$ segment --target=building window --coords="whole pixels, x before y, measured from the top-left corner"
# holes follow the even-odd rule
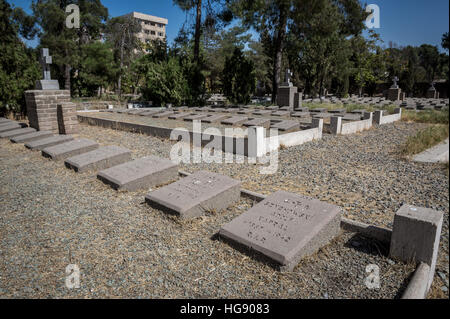
[[[151,31],[151,35],[155,35],[156,34],[155,31]]]
[[[163,28],[165,26],[162,24],[158,24],[158,25],[159,28]]]
[[[161,37],[165,36],[164,35],[164,33],[160,32],[158,32],[158,35]]]

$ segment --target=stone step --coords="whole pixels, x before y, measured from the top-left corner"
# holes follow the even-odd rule
[[[209,212],[219,212],[226,209],[230,206],[239,201],[241,182],[226,176],[205,171],[199,171],[174,183],[159,189],[148,194],[145,198],[147,203],[153,207],[166,209],[170,213],[175,213],[181,218],[191,218],[203,215]]]
[[[26,128],[21,128],[0,133],[0,138],[11,138],[27,134],[32,133],[37,131],[33,128],[28,128],[28,127]]]
[[[239,216],[221,228],[219,232],[219,236],[255,251],[273,260],[280,265],[281,270],[291,271],[303,257],[311,255],[327,244],[340,233],[341,209],[337,206],[314,199],[283,191],[279,191],[271,195],[245,213]]]
[[[68,142],[73,140],[73,137],[69,135],[57,135],[55,136],[54,136],[26,143],[25,146],[26,147],[32,150],[37,150],[41,151],[46,148],[49,147],[60,144]]]
[[[16,143],[26,143],[35,141],[53,136],[53,133],[49,131],[39,131],[37,132],[36,132],[19,136],[11,138],[11,142]]]
[[[68,168],[73,169],[77,172],[84,172],[94,170],[102,170],[118,165],[122,164],[131,160],[131,151],[125,148],[120,147],[116,146],[105,146],[93,151],[68,158],[65,162],[65,164]]]
[[[177,180],[178,176],[178,165],[169,160],[160,158],[155,156],[149,156],[106,169],[98,173],[97,177],[105,183],[111,185],[114,189],[119,190],[135,191],[141,189],[146,189],[157,186],[164,185]]]
[[[48,147],[42,150],[42,155],[53,160],[57,161],[64,160],[71,157],[92,151],[98,148],[100,146],[97,142],[87,139],[78,139],[50,147]]]

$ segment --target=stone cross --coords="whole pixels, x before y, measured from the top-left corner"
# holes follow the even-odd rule
[[[392,88],[398,88],[398,84],[397,83],[399,80],[397,76],[396,76],[391,80],[394,82]]]
[[[431,84],[431,86],[429,90],[435,91],[436,90],[435,87],[435,83],[436,85],[435,81],[432,81]]]
[[[52,64],[52,58],[49,54],[49,50],[48,48],[44,48],[42,49],[41,50],[41,54],[39,62],[42,67],[43,71],[43,80],[51,80],[50,68],[50,64]]]

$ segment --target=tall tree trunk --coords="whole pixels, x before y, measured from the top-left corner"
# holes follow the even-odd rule
[[[122,92],[121,87],[122,81],[122,77],[124,54],[124,46],[125,36],[124,34],[121,41],[120,54],[120,68],[118,82],[118,93],[120,99],[121,97]]]
[[[194,60],[197,64],[199,63],[200,47],[201,28],[202,8],[202,0],[197,0],[196,17],[195,35],[194,50]]]
[[[280,17],[279,24],[277,32],[277,36],[275,40],[275,56],[273,68],[273,86],[272,99],[272,103],[276,103],[277,95],[281,77],[281,72],[282,60],[283,48],[286,34],[287,20],[287,13],[289,8],[285,6],[280,6]]]

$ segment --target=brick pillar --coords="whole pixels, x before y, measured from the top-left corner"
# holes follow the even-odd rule
[[[30,90],[25,92],[25,95],[27,107],[27,111],[30,127],[34,128],[41,131],[50,131],[56,134],[59,134],[59,129],[57,117],[57,104],[60,104],[70,102],[70,91],[66,90]]]
[[[63,103],[58,103],[57,108],[57,116],[59,132],[61,134],[78,134],[78,122],[76,108],[76,104],[69,102],[65,102]]]

